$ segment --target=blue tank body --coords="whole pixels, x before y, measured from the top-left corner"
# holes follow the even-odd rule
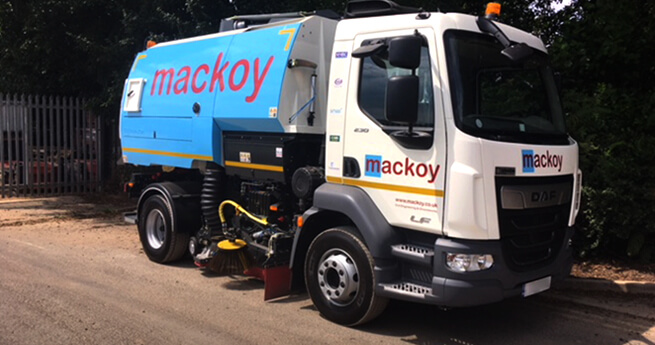
[[[221,138],[224,131],[246,132],[281,133],[285,130],[278,117],[287,63],[302,23],[298,22],[254,30],[223,33],[159,44],[140,53],[136,57],[125,85],[121,110],[121,122],[120,129],[124,162],[141,165],[162,165],[187,168],[192,167],[194,161],[212,161],[222,164]]]

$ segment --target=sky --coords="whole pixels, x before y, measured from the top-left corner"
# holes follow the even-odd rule
[[[565,7],[570,5],[571,4],[571,0],[564,0],[560,2],[558,1],[553,1],[552,7],[557,11],[558,11]]]

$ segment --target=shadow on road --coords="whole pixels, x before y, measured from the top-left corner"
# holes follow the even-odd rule
[[[409,344],[429,345],[528,344],[538,345],[545,344],[618,344],[655,345],[653,332],[647,333],[655,324],[655,320],[631,316],[627,314],[555,298],[556,294],[550,292],[526,299],[516,298],[485,306],[445,310],[434,306],[392,300],[383,314],[371,322],[356,328],[358,331],[395,338]],[[256,279],[239,275],[235,275],[220,284],[222,288],[235,291],[264,291],[264,283]],[[296,292],[290,295],[261,303],[278,304],[289,304],[298,303],[298,310],[313,310],[316,318],[321,317],[305,292]],[[171,265],[182,269],[197,269],[191,260],[185,260]],[[211,279],[225,277],[208,270],[198,270],[203,277]]]
[[[577,305],[553,306],[553,301],[537,296],[526,300],[520,299],[512,299],[486,306],[446,310],[433,306],[395,301],[391,301],[386,311],[376,320],[359,328],[361,331],[397,337],[410,344],[433,345],[524,344],[626,344],[624,343],[655,345],[654,341],[645,338],[642,334],[649,330],[648,323],[630,322],[614,315],[599,315],[598,311]]]

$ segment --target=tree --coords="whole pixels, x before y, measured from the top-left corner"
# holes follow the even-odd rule
[[[561,13],[562,23],[551,50],[554,62],[564,74],[564,105],[568,114],[570,130],[581,146],[581,163],[584,174],[584,207],[582,213],[581,254],[626,255],[647,261],[655,259],[655,184],[652,177],[655,166],[655,139],[652,134],[655,130],[655,65],[651,62],[655,52],[655,24],[652,19],[655,14],[655,4],[633,0],[618,2],[603,0],[578,0]]]
[[[95,110],[117,109],[117,101],[134,54],[143,48],[147,38],[169,40],[217,30],[220,18],[234,14],[233,7],[228,1],[172,0],[156,0],[143,2],[94,0],[5,0],[0,3],[0,66],[4,72],[0,76],[0,90],[7,92],[78,95],[88,98]]]

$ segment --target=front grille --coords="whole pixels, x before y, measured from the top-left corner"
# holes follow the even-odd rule
[[[521,272],[537,269],[545,266],[553,262],[557,256],[564,240],[571,207],[570,193],[573,187],[573,175],[552,177],[496,177],[496,189],[500,234],[504,258],[509,268],[514,271]],[[503,186],[511,186],[513,190],[525,190],[523,197],[528,198],[533,193],[538,200],[538,195],[551,195],[550,190],[541,192],[541,189],[548,189],[557,186],[566,192],[562,201],[555,204],[547,200],[543,203],[546,207],[539,207],[539,203],[526,201],[522,209],[503,207],[501,192]]]

